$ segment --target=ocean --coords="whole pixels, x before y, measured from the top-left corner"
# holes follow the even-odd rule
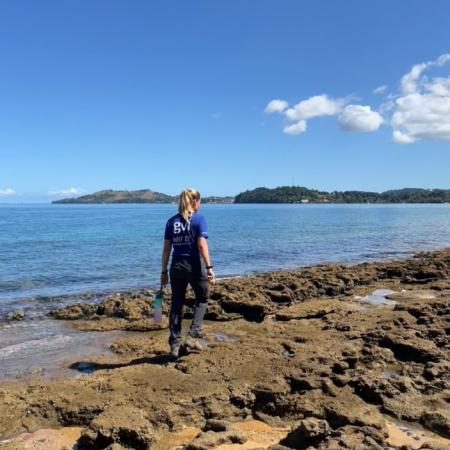
[[[0,316],[23,303],[29,308],[46,297],[90,293],[158,286],[162,241],[166,220],[176,212],[176,205],[169,204],[73,205],[0,205]],[[201,212],[207,220],[210,236],[209,242],[212,259],[217,277],[230,276],[336,261],[352,263],[402,257],[418,251],[442,248],[450,245],[450,205],[275,205],[202,205]]]
[[[0,205],[0,378],[12,378],[36,373],[32,367],[39,367],[39,373],[52,375],[68,356],[104,354],[113,340],[120,336],[120,332],[80,333],[63,323],[49,319],[46,315],[50,309],[77,302],[80,294],[91,293],[90,299],[95,302],[104,292],[158,287],[162,243],[165,224],[168,218],[176,213],[176,205],[135,204],[109,205],[46,205]],[[301,205],[202,205],[200,212],[205,216],[210,233],[209,245],[215,272],[219,278],[328,262],[356,263],[405,257],[419,251],[450,247],[450,205],[317,205],[313,204]],[[2,321],[8,312],[24,309],[26,320],[19,322]]]

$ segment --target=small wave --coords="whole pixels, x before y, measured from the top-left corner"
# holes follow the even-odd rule
[[[0,350],[0,359],[5,359],[13,355],[14,355],[14,358],[18,358],[26,356],[30,353],[34,353],[38,351],[56,349],[62,347],[74,338],[72,336],[64,335],[58,335],[40,339],[36,339],[16,344],[10,345],[1,349]]]
[[[31,324],[28,322],[3,322],[5,323],[0,323],[0,333],[4,330],[14,328],[14,329],[19,328],[28,328],[33,326],[37,326],[38,325]]]

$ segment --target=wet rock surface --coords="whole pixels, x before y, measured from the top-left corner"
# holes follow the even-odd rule
[[[246,436],[233,424],[255,418],[271,427],[283,427],[286,431],[273,448],[362,449],[402,448],[388,444],[386,416],[421,425],[431,432],[450,439],[450,250],[420,254],[410,260],[348,266],[333,264],[220,281],[212,291],[209,318],[204,327],[206,350],[184,354],[177,361],[168,356],[166,320],[157,326],[153,323],[151,307],[152,295],[149,291],[108,296],[98,305],[83,303],[53,311],[53,318],[72,320],[74,327],[83,330],[123,329],[135,331],[114,343],[115,360],[74,361],[70,364],[89,364],[90,374],[71,379],[13,381],[0,383],[0,435],[9,436],[25,431],[58,426],[84,427],[79,442],[80,448],[162,448],[161,433],[175,434],[181,427],[196,427],[200,430],[183,448],[245,448]],[[394,303],[377,306],[354,300],[355,296],[365,297],[379,288],[395,291],[389,297]],[[186,319],[192,314],[187,306]]]
[[[20,321],[24,319],[25,317],[25,313],[23,309],[18,309],[7,314],[6,319],[8,321]]]

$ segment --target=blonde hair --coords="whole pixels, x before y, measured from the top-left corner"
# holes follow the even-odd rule
[[[179,202],[178,213],[188,222],[193,211],[192,205],[194,200],[200,200],[200,194],[197,190],[192,188],[189,188],[182,191],[179,198]]]

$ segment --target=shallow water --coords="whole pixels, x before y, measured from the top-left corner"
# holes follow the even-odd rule
[[[219,342],[229,343],[236,344],[240,342],[239,338],[232,336],[226,334],[222,332],[211,332],[206,335],[206,338],[214,341]]]
[[[442,437],[423,428],[420,424],[403,421],[388,417],[390,418],[386,418],[386,424],[389,435],[387,442],[395,448],[403,445],[407,445],[414,449],[420,448],[425,442],[430,442],[439,445],[444,446],[444,448],[450,448],[450,440]]]
[[[388,365],[384,370],[383,369],[382,375],[384,379],[390,379],[398,377],[402,372],[403,370],[403,366],[404,365],[399,362],[397,363]]]
[[[364,303],[368,303],[377,306],[393,306],[397,303],[393,300],[387,299],[386,296],[397,293],[389,289],[375,289],[372,294],[365,296],[354,296],[354,299]]]
[[[22,378],[28,376],[37,375],[45,377],[50,377],[60,374],[67,376],[74,376],[80,373],[69,368],[69,361],[74,361],[98,355],[114,355],[109,349],[110,344],[116,339],[123,336],[124,332],[120,331],[98,332],[79,332],[72,329],[68,323],[47,319],[28,322],[20,322],[3,325],[0,329],[0,379]]]

